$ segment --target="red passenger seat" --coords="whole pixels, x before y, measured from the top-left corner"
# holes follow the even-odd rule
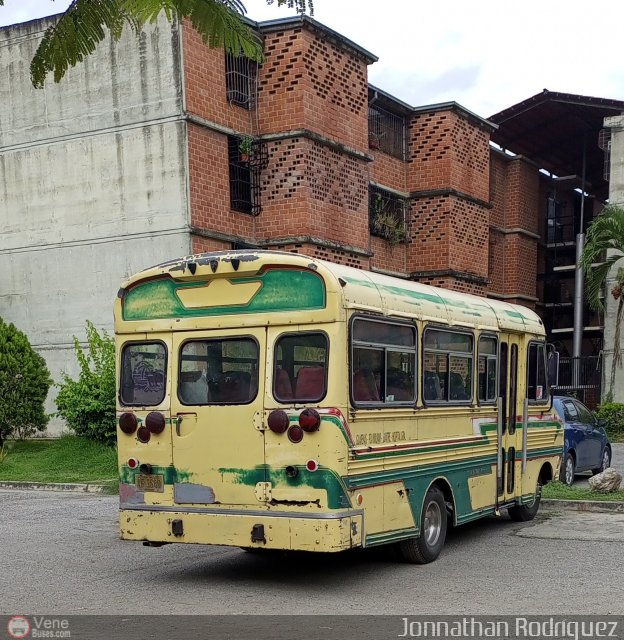
[[[297,374],[296,385],[296,393],[295,395],[298,400],[303,400],[307,399],[314,400],[318,400],[325,395],[325,369],[322,367],[302,367]]]
[[[369,370],[361,370],[354,373],[353,384],[353,399],[357,402],[364,402],[379,401],[380,398],[373,372]]]
[[[278,400],[289,400],[293,398],[292,383],[288,372],[278,366],[275,373],[275,395]]]

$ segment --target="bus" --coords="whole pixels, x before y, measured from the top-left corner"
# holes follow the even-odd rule
[[[198,254],[166,262],[135,275],[121,286],[115,304],[115,321],[121,538],[155,547],[171,542],[228,545],[250,550],[263,549],[332,552],[393,543],[404,561],[427,564],[440,554],[448,528],[507,510],[513,520],[528,521],[538,513],[542,486],[557,476],[563,447],[563,426],[552,405],[547,344],[542,320],[527,308],[285,252],[249,250]]]

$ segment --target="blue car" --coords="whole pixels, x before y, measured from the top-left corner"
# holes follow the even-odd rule
[[[602,422],[598,420],[586,406],[575,398],[560,396],[554,396],[554,407],[565,424],[565,442],[560,474],[560,480],[569,486],[573,484],[576,473],[590,471],[595,475],[605,470],[611,463],[612,449]]]

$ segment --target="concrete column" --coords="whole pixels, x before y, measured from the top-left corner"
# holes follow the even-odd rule
[[[610,172],[609,203],[624,206],[624,116],[613,116],[605,119],[605,127],[611,129]],[[614,349],[614,339],[618,301],[614,300],[610,292],[614,286],[617,270],[624,265],[624,261],[618,261],[607,277],[605,295],[604,363],[603,380],[603,395],[609,391],[611,384],[611,374]],[[620,367],[615,371],[615,380],[613,386],[613,400],[617,402],[624,402],[624,368]],[[624,348],[623,340],[621,340],[620,348]],[[607,255],[613,255],[613,251]]]

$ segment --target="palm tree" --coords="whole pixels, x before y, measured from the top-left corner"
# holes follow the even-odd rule
[[[586,291],[588,303],[593,310],[603,310],[603,303],[601,297],[601,293],[609,273],[614,265],[624,258],[624,208],[614,205],[608,205],[593,222],[587,231],[587,239],[581,259],[581,266],[586,275]],[[606,295],[611,295],[618,303],[614,338],[612,367],[610,377],[610,387],[609,394],[612,395],[615,378],[616,369],[622,365],[622,355],[620,345],[621,328],[624,321],[624,266],[620,266],[616,273],[615,280],[615,286]],[[608,251],[610,255],[596,267],[592,266]]]
[[[162,11],[168,19],[188,19],[196,30],[201,34],[205,43],[212,47],[224,47],[226,51],[260,61],[263,57],[262,46],[258,37],[242,19],[247,10],[240,0],[73,0],[56,24],[47,29],[31,63],[31,79],[34,87],[41,89],[49,72],[53,73],[55,82],[60,82],[69,67],[74,66],[94,51],[98,43],[104,39],[108,30],[115,40],[119,40],[126,23],[138,32],[147,22],[154,22]],[[313,0],[265,0],[269,4],[283,5],[296,9],[298,13],[313,12]],[[4,6],[4,0],[0,0],[0,6]]]

